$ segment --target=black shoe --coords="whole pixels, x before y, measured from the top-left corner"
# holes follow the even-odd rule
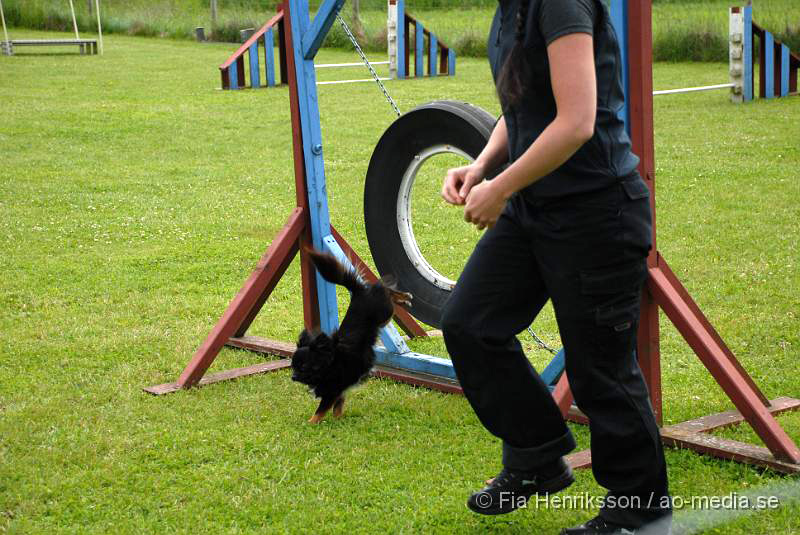
[[[623,527],[618,525],[609,523],[598,516],[579,526],[571,528],[566,528],[561,531],[561,535],[634,535],[637,533],[636,529]]]
[[[487,515],[492,515],[509,513],[526,505],[528,499],[534,494],[552,494],[564,489],[575,481],[571,469],[561,458],[550,466],[534,472],[515,471],[505,468],[484,488],[471,495],[467,502],[467,506],[474,512]]]

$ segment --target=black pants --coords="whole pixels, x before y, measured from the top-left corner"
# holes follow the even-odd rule
[[[576,404],[590,419],[592,470],[598,483],[609,490],[600,514],[609,521],[638,526],[669,513],[666,467],[660,437],[645,383],[634,354],[642,288],[647,275],[646,259],[651,243],[651,217],[646,187],[639,177],[601,191],[570,196],[545,202],[527,200],[520,194],[513,196],[496,225],[484,234],[468,262],[445,309],[442,323],[446,345],[464,393],[486,429],[503,440],[503,465],[524,471],[554,460],[574,449],[576,444],[549,391],[524,354],[516,336],[532,322],[548,299],[552,301],[566,357],[566,371]]]

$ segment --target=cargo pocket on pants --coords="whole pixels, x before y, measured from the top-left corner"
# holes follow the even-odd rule
[[[632,348],[639,317],[642,287],[647,275],[646,260],[639,260],[580,272],[581,293],[585,303],[590,308],[594,321],[591,335],[597,347],[604,356],[597,364],[610,364],[625,356]]]

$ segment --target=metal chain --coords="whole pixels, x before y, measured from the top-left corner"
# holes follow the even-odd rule
[[[548,351],[552,354],[556,354],[558,351],[550,347],[533,331],[531,327],[528,327],[527,329],[529,333],[533,338],[536,343],[540,349]]]
[[[384,85],[368,60],[353,34],[341,15],[337,14],[337,18],[342,27],[354,46],[355,49],[370,72],[386,98],[398,116],[402,115],[395,102],[389,94]],[[531,327],[528,327],[528,331],[540,349],[550,352],[552,354],[556,354],[558,351],[550,347],[533,331]]]
[[[394,101],[387,91],[384,85],[368,60],[353,34],[341,15],[337,14],[337,18],[345,32],[351,41],[363,61],[367,67],[386,98],[396,113],[398,117],[402,115]]]

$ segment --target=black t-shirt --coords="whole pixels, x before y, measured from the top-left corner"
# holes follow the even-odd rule
[[[551,84],[546,46],[559,37],[573,33],[593,34],[597,85],[597,111],[594,135],[562,166],[523,190],[523,195],[532,200],[556,197],[606,188],[622,180],[634,180],[639,159],[631,152],[631,142],[618,113],[624,104],[621,62],[618,42],[607,9],[602,0],[521,0],[530,2],[523,44],[530,68],[531,78],[526,82],[525,91],[519,103],[503,110],[509,136],[509,155],[512,162],[520,157],[555,118],[557,110]],[[516,42],[517,13],[520,0],[499,0],[489,39],[489,59],[495,80]]]

